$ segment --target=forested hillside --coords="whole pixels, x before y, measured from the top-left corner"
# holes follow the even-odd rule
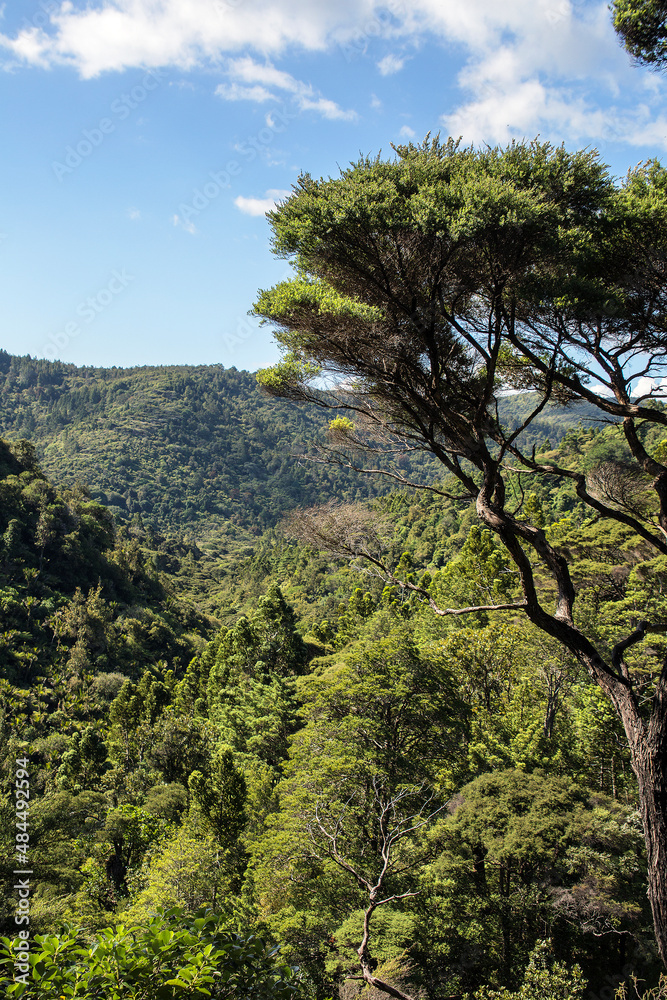
[[[193,531],[197,538],[221,535],[226,524],[228,533],[259,534],[294,506],[323,502],[334,496],[343,501],[375,497],[391,488],[385,481],[297,459],[312,452],[327,422],[317,407],[304,408],[276,402],[262,393],[251,373],[215,366],[148,367],[131,369],[95,369],[0,354],[0,434],[11,440],[26,438],[34,442],[41,467],[57,483],[69,486],[80,481],[122,521],[138,514],[157,530]],[[568,410],[553,408],[530,428],[534,439],[558,441],[570,426],[593,418],[593,409],[579,406]],[[401,458],[400,472],[407,478],[433,477],[436,469],[431,459],[416,452]],[[519,423],[530,403],[530,394],[501,401],[509,425]]]
[[[316,551],[273,527],[216,563],[138,521],[123,525],[81,487],[62,488],[41,472],[30,445],[13,443],[0,452],[3,789],[3,933],[13,935],[16,824],[28,830],[32,868],[31,933],[48,934],[32,947],[44,980],[19,996],[59,998],[77,981],[81,996],[104,996],[112,975],[120,978],[119,996],[200,996],[208,975],[218,997],[364,998],[357,980],[365,914],[372,922],[368,956],[377,975],[414,997],[602,997],[634,973],[654,983],[658,969],[645,890],[646,864],[633,775],[622,731],[605,699],[572,658],[516,614],[479,614],[442,620],[421,599],[364,568]],[[444,606],[504,601],[516,594],[516,574],[488,531],[481,531],[469,499],[398,490],[365,502],[395,579],[418,582]],[[610,646],[640,607],[659,613],[665,604],[665,567],[630,530],[593,519],[568,485],[525,477],[515,496],[525,516],[542,525],[584,583],[578,611]],[[591,468],[625,452],[617,429],[574,428],[542,445],[541,457],[570,467]],[[30,810],[17,814],[13,791],[18,759],[30,776]],[[249,385],[245,373],[219,373],[218,386]],[[649,673],[663,642],[633,659]],[[174,370],[151,369],[131,378],[175,379]],[[140,979],[153,993],[129,992],[133,976]],[[645,443],[658,454],[665,446],[655,434]],[[97,415],[72,424],[93,432]],[[94,946],[81,966],[75,950]],[[389,902],[376,908],[372,886]]]
[[[275,524],[281,513],[299,503],[318,503],[334,493],[344,499],[375,497],[383,485],[373,478],[349,475],[294,459],[301,453],[310,451],[325,423],[320,413],[274,402],[259,390],[251,373],[215,366],[120,369],[91,369],[0,355],[0,433],[11,439],[27,438],[34,442],[42,467],[56,482],[70,485],[80,480],[90,487],[93,497],[108,506],[119,519],[126,520],[137,514],[158,529],[194,530],[199,538],[209,533],[219,534],[221,523],[254,535]]]

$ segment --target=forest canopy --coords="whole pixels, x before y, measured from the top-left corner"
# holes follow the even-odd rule
[[[113,986],[122,1000],[148,995],[186,997],[217,984],[249,981],[269,997],[355,997],[369,886],[339,869],[326,846],[342,811],[337,852],[367,883],[382,872],[377,836],[400,832],[383,878],[387,902],[372,911],[365,955],[374,976],[409,996],[508,991],[611,989],[634,971],[649,981],[657,974],[646,894],[646,858],[628,749],[614,712],[572,657],[516,614],[504,621],[489,613],[445,620],[434,615],[418,593],[268,531],[251,551],[228,557],[226,581],[219,581],[146,528],[119,525],[82,491],[63,492],[43,477],[27,445],[6,446],[0,477],[3,525],[0,595],[4,619],[1,700],[5,895],[0,919],[10,947],[13,934],[13,787],[17,759],[29,761],[31,808],[28,821],[36,865],[30,924],[36,995],[108,996],[111,954],[123,947]],[[468,498],[402,490],[378,499],[370,510],[395,578],[428,589],[439,606],[461,606],[513,597],[517,582],[508,556],[478,520]],[[578,581],[580,608],[601,642],[613,641],[625,616],[638,606],[664,607],[665,567],[626,526],[614,530],[589,515],[567,479],[531,482],[524,506],[569,560]],[[623,449],[621,428],[578,428],[538,454],[569,468],[592,469]],[[215,617],[197,612],[202,593],[214,595]],[[15,949],[4,952],[9,983]],[[196,939],[203,944],[196,962],[189,955]],[[660,452],[660,430],[646,444]]]

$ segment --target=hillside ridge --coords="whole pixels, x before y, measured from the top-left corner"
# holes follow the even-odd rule
[[[296,506],[320,503],[334,496],[342,500],[368,500],[391,490],[390,482],[303,460],[326,429],[326,417],[319,409],[273,400],[260,390],[252,373],[218,365],[148,366],[132,368],[94,368],[13,356],[0,350],[0,435],[11,441],[26,437],[36,446],[38,459],[46,474],[62,486],[85,482],[95,499],[111,509],[118,520],[127,521],[138,515],[156,530],[194,531],[200,539],[219,532],[223,523],[231,534],[255,535],[275,525],[284,512]],[[581,419],[600,424],[588,407],[567,410],[559,408],[537,419],[531,429],[531,441],[558,440]],[[431,456],[420,454],[401,458],[401,470],[407,478],[432,478],[440,472]],[[521,421],[530,397],[504,398],[500,403],[510,425]]]

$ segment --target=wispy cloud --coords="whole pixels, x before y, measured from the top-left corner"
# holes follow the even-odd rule
[[[227,101],[238,101],[247,100],[259,103],[275,99],[275,95],[268,89],[260,85],[246,86],[233,82],[234,83],[220,84],[215,90],[216,95]]]
[[[243,213],[252,216],[263,216],[268,212],[273,210],[278,202],[285,198],[292,192],[288,190],[274,189],[270,189],[265,192],[265,198],[237,196],[234,200],[235,206]]]
[[[314,111],[326,119],[353,121],[358,117],[356,111],[343,109],[334,101],[321,96],[311,85],[297,79],[290,74],[269,63],[260,63],[248,56],[229,61],[227,72],[230,82],[220,84],[215,93],[224,100],[247,100],[260,103],[270,100],[283,100],[288,93],[301,111]]]
[[[197,232],[197,228],[192,221],[183,219],[177,214],[172,215],[172,224],[176,227],[182,228],[191,235],[195,235]]]
[[[380,60],[377,64],[380,74],[383,76],[391,75],[400,71],[403,67],[405,63],[405,59],[399,57],[393,54],[388,54]]]

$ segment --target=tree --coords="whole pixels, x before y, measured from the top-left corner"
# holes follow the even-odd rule
[[[373,779],[362,807],[373,830],[375,857],[355,858],[357,852],[350,842],[359,839],[355,822],[349,823],[349,800],[339,814],[324,818],[317,809],[309,829],[313,845],[312,859],[320,861],[330,859],[348,879],[356,883],[367,896],[364,902],[362,933],[357,952],[363,983],[399,1000],[412,1000],[408,994],[375,974],[377,962],[370,949],[372,917],[378,909],[407,899],[417,894],[407,888],[403,893],[388,886],[420,862],[413,844],[417,834],[430,824],[443,807],[436,805],[434,793],[424,795],[424,788],[410,787],[389,791],[384,782]],[[403,840],[409,844],[407,852]]]
[[[236,843],[245,823],[245,814],[246,784],[242,773],[235,767],[231,750],[222,747],[217,753],[206,776],[199,771],[193,771],[189,778],[190,788],[201,810],[221,844],[227,849],[233,847]]]
[[[299,682],[306,725],[293,738],[285,777],[278,787],[281,808],[263,839],[254,845],[254,879],[263,912],[282,940],[291,936],[302,956],[321,958],[324,943],[349,917],[359,917],[354,948],[363,983],[396,998],[410,999],[398,986],[378,975],[370,941],[373,918],[387,908],[399,908],[414,896],[414,874],[430,860],[431,850],[423,835],[443,809],[448,794],[457,784],[465,765],[466,711],[456,695],[453,679],[438,657],[419,653],[408,631],[389,621],[376,625],[387,634],[358,643],[346,652],[320,659],[313,673]],[[308,955],[313,926],[321,934],[317,956]],[[337,971],[349,969],[349,957],[337,955]]]
[[[662,0],[613,0],[611,7],[614,27],[628,52],[642,64],[661,69],[667,61],[667,4]]]
[[[220,851],[220,845],[210,833],[202,831],[195,823],[188,822],[175,831],[164,844],[160,844],[154,854],[146,858],[133,888],[140,887],[133,899],[131,908],[124,916],[126,922],[142,924],[160,907],[181,906],[189,913],[209,903],[216,910],[233,908],[234,890],[238,874],[235,860],[228,851]]]
[[[538,938],[547,936],[558,945],[559,958],[576,956],[594,982],[617,964],[619,979],[628,954],[626,944],[645,929],[645,914],[637,903],[644,875],[639,832],[632,822],[632,810],[602,796],[589,796],[582,789],[561,778],[551,777],[538,770],[528,775],[515,769],[484,774],[464,787],[450,803],[450,814],[440,825],[441,849],[422,877],[423,895],[416,900],[423,916],[418,932],[433,971],[432,990],[441,969],[460,967],[465,970],[459,988],[501,984],[515,987]]]
[[[362,159],[331,180],[301,176],[291,197],[270,214],[274,252],[294,263],[298,276],[260,293],[254,312],[276,324],[284,361],[257,376],[271,394],[331,410],[332,462],[378,472],[387,456],[429,451],[467,492],[483,526],[498,536],[517,572],[518,599],[465,608],[444,608],[416,581],[397,581],[377,545],[368,516],[335,508],[303,518],[306,536],[341,554],[364,557],[394,581],[422,597],[440,616],[507,609],[522,615],[573,653],[609,698],[624,726],[636,775],[649,864],[648,881],[656,935],[662,959],[667,962],[667,667],[659,644],[643,649],[641,670],[630,669],[645,636],[667,630],[661,619],[639,622],[627,609],[607,639],[588,629],[575,612],[576,587],[567,559],[525,503],[520,476],[566,480],[595,517],[623,524],[655,553],[667,554],[667,467],[645,448],[643,428],[648,424],[667,425],[667,411],[649,394],[635,399],[632,380],[661,373],[667,363],[665,252],[667,245],[667,173],[656,161],[636,168],[617,186],[594,152],[571,153],[539,142],[478,150],[427,138],[423,144],[397,147],[395,160]],[[581,401],[592,403],[604,416],[621,421],[635,479],[646,479],[653,509],[608,495],[582,471],[553,464],[521,447],[521,435],[551,401]],[[498,415],[498,395],[511,388],[534,392],[534,407],[517,428],[505,429]],[[446,494],[446,486],[410,481],[400,472],[388,471],[397,481]]]
[[[287,751],[287,737],[296,727],[297,704],[294,695],[295,677],[303,671],[311,652],[296,629],[296,615],[284,599],[279,587],[273,585],[261,600],[251,618],[241,617],[232,628],[222,631],[215,643],[217,647],[207,682],[208,713],[223,741],[231,747],[244,764],[249,776],[258,763],[268,765],[277,771]]]
[[[106,817],[104,828],[100,835],[101,843],[98,856],[90,860],[86,867],[92,894],[98,889],[98,902],[109,909],[114,909],[120,898],[129,894],[128,877],[132,871],[138,869],[148,848],[166,836],[167,822],[136,806],[125,804],[109,811]]]

